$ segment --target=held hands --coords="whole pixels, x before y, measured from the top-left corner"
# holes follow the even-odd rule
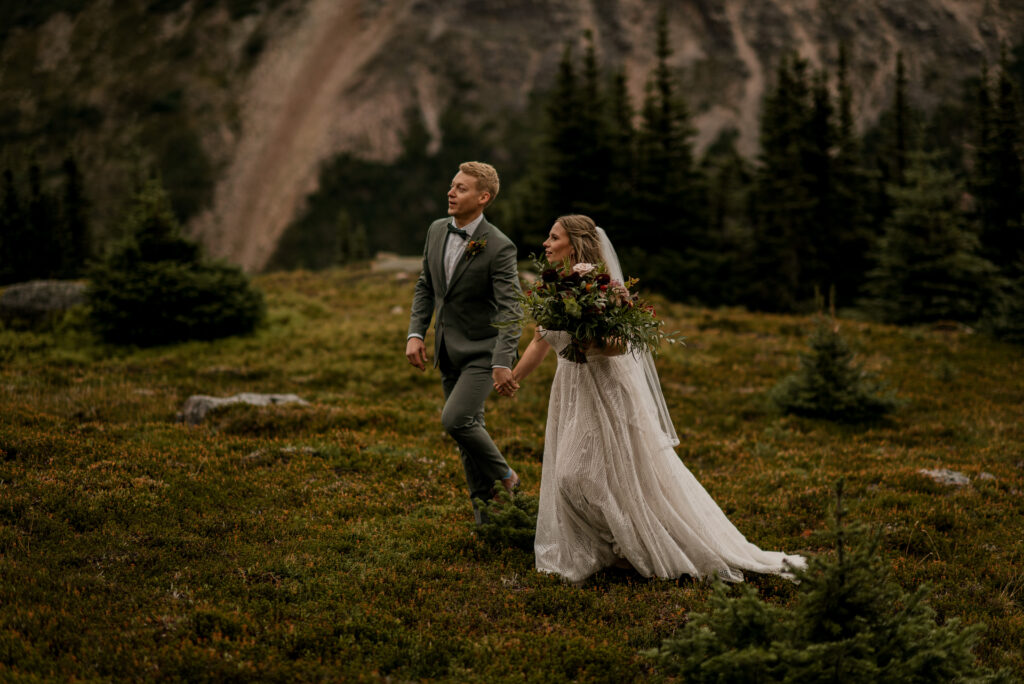
[[[519,384],[514,377],[512,371],[507,368],[499,368],[495,367],[492,372],[492,376],[495,390],[502,396],[509,397],[513,397],[519,388]]]
[[[492,375],[495,389],[503,396],[512,397],[519,388],[519,384],[515,379],[511,370],[506,368],[493,368]],[[421,371],[425,371],[427,359],[425,344],[423,340],[417,337],[411,337],[407,339],[406,356],[409,363]]]
[[[422,371],[426,369],[427,356],[424,341],[417,337],[410,337],[407,341],[406,356],[410,364]]]

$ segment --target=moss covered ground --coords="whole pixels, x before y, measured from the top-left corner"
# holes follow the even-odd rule
[[[90,679],[267,680],[625,681],[664,677],[639,652],[657,645],[707,604],[711,587],[699,580],[658,581],[610,570],[577,587],[534,572],[532,554],[513,548],[494,548],[476,537],[457,452],[440,428],[441,390],[438,375],[413,371],[402,356],[413,280],[352,268],[321,273],[293,272],[259,277],[270,311],[268,323],[252,337],[137,350],[102,346],[70,322],[54,333],[0,330],[0,679],[15,681]],[[765,393],[796,366],[812,326],[811,318],[692,308],[661,302],[658,311],[688,339],[686,348],[668,347],[658,362],[667,399],[682,440],[678,454],[747,537],[762,548],[821,554],[833,485],[845,477],[850,519],[878,529],[887,565],[901,586],[931,585],[930,602],[941,618],[987,625],[977,653],[979,662],[1024,676],[1024,351],[966,331],[892,327],[843,319],[841,330],[865,364],[905,402],[888,420],[858,427],[777,415],[769,408]],[[526,496],[538,494],[547,392],[555,360],[550,357],[513,400],[491,398],[487,425],[522,477]],[[178,423],[175,415],[190,394],[229,395],[240,392],[296,392],[311,405],[224,408],[196,427]],[[795,591],[784,579],[751,576],[763,596],[785,606]],[[918,473],[921,468],[953,468],[972,478],[967,487],[940,486]]]

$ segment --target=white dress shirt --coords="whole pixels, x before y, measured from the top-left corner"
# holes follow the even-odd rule
[[[449,233],[447,236],[444,258],[444,262],[446,277],[446,284],[450,284],[452,276],[461,258],[463,258],[468,241],[471,240],[476,229],[484,218],[482,213],[477,218],[461,228],[467,232],[468,236],[465,240],[459,235]]]

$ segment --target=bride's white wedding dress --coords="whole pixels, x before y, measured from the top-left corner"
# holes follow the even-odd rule
[[[643,361],[628,354],[616,356],[591,356],[588,363],[578,365],[560,356],[550,395],[535,546],[537,568],[576,583],[624,558],[642,575],[673,579],[685,574],[697,577],[717,575],[727,581],[743,581],[742,569],[760,573],[785,574],[789,568],[806,564],[803,557],[763,551],[745,539],[675,453],[672,429],[658,391],[653,394],[642,368]],[[569,335],[561,331],[544,331],[545,339],[558,352],[569,343]]]

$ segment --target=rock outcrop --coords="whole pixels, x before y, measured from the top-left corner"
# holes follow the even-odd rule
[[[204,395],[193,395],[187,399],[178,415],[178,421],[194,425],[201,423],[208,413],[213,409],[229,405],[241,403],[258,406],[278,405],[296,403],[302,405],[308,405],[306,401],[294,394],[273,394],[241,393],[230,397],[223,398]]]
[[[531,90],[550,83],[566,41],[579,41],[586,29],[592,32],[603,63],[624,67],[634,103],[638,108],[655,58],[653,34],[659,3],[637,0],[611,0],[607,2],[508,0],[484,3],[395,0],[364,1],[310,0],[290,31],[277,36],[248,83],[241,134],[231,162],[217,190],[213,208],[193,224],[193,230],[213,252],[255,271],[263,266],[308,193],[315,190],[320,162],[344,150],[379,159],[398,154],[406,109],[420,109],[437,145],[440,113],[457,92],[457,81],[469,81],[479,90],[471,99],[491,115],[510,116],[526,107]],[[832,2],[825,0],[690,0],[669,3],[673,58],[696,124],[698,149],[727,127],[739,129],[739,150],[750,156],[756,152],[760,102],[780,56],[791,49],[808,58],[814,67],[835,67],[840,41],[848,44],[858,124],[873,123],[890,101],[897,52],[903,51],[915,103],[925,108],[959,91],[963,78],[977,74],[983,59],[997,62],[1001,40],[1016,40],[1024,31],[1024,8],[998,3],[951,0]]]
[[[37,280],[6,286],[0,296],[0,320],[7,324],[18,325],[26,324],[30,326],[41,325],[54,320],[66,311],[84,301],[86,285],[80,282],[61,280]]]

